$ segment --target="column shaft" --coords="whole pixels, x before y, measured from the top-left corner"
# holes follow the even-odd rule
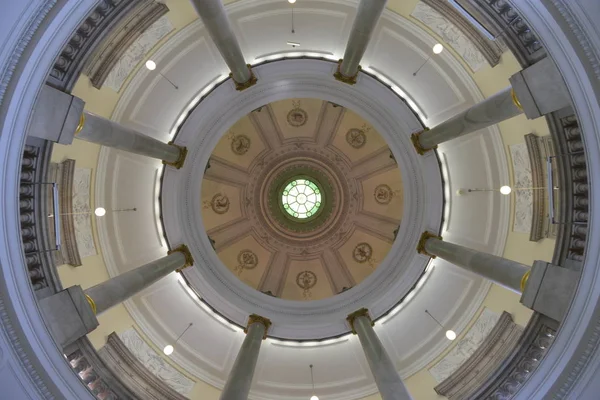
[[[234,81],[241,84],[252,80],[252,75],[243,56],[241,49],[232,28],[225,9],[222,0],[192,0],[192,4],[203,22],[213,41],[231,72]]]
[[[353,322],[353,326],[358,336],[381,396],[383,400],[410,400],[411,397],[401,379],[393,363],[375,332],[372,326],[370,319],[366,316],[357,316]]]
[[[183,161],[185,149],[177,146],[165,143],[119,124],[110,120],[96,115],[84,110],[79,130],[76,134],[77,138],[102,145],[119,149],[154,158],[164,160],[166,163],[174,165]]]
[[[481,252],[462,246],[446,242],[437,238],[431,237],[424,242],[424,250],[427,254],[437,256],[458,266],[473,272],[515,292],[521,293],[525,282],[528,276],[529,266],[510,260],[504,258]]]
[[[85,294],[90,302],[94,311],[97,315],[126,300],[145,288],[149,286],[175,270],[183,268],[193,263],[190,256],[182,251],[172,251],[171,254],[113,278],[85,290]]]
[[[262,341],[265,335],[266,329],[265,325],[261,322],[254,322],[249,325],[246,336],[240,349],[228,378],[226,384],[220,397],[221,400],[247,400],[249,393]]]
[[[475,105],[429,130],[418,134],[418,144],[424,151],[435,148],[439,144],[490,126],[508,119],[523,113],[523,109],[519,106],[511,87],[509,87],[494,95]]]
[[[387,0],[360,0],[358,7],[357,14],[354,21],[341,65],[339,71],[344,77],[355,77],[359,70],[359,66],[376,25],[385,7]]]

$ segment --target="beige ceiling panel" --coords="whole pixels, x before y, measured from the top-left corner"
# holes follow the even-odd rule
[[[202,215],[204,226],[207,231],[241,217],[242,215],[240,204],[240,191],[238,188],[208,179],[204,179],[202,185]]]
[[[214,155],[234,164],[238,165],[246,169],[250,166],[251,162],[265,149],[265,145],[248,116],[244,116],[229,129],[217,144],[213,153]]]
[[[381,263],[391,248],[391,244],[372,235],[361,230],[357,229],[348,240],[338,249],[339,257],[345,264],[356,282],[360,282],[373,272],[377,266]]]
[[[364,196],[363,209],[366,211],[382,215],[395,220],[400,220],[403,212],[403,188],[401,174],[399,168],[395,168],[382,172],[361,182]]]
[[[226,248],[218,252],[219,257],[229,270],[245,283],[253,288],[257,288],[271,256],[271,252],[263,247],[256,241],[252,235],[248,235],[242,239],[232,244]]]
[[[323,101],[316,99],[287,99],[270,104],[275,118],[284,138],[303,137],[315,137],[322,105]]]
[[[353,162],[360,160],[383,147],[387,147],[385,141],[381,136],[370,124],[357,114],[347,108],[340,124],[337,132],[333,139],[333,145],[340,150]]]
[[[327,276],[319,259],[312,259],[310,260],[292,260],[290,263],[287,276],[282,294],[282,298],[290,300],[304,301],[309,300],[320,300],[331,296],[334,294],[329,283]]]

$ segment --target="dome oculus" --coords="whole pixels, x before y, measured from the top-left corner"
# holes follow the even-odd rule
[[[309,179],[300,178],[292,181],[287,184],[282,193],[282,204],[285,211],[291,216],[295,218],[302,219],[310,218],[312,216],[318,211],[322,203],[322,196],[321,191],[317,185]]]

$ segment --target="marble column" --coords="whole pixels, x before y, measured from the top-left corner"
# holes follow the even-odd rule
[[[385,7],[387,0],[360,0],[357,12],[346,47],[343,60],[340,60],[337,71],[334,75],[336,79],[346,83],[352,84],[356,83],[357,76],[360,69],[359,65],[367,48],[376,25]]]
[[[362,347],[381,396],[383,400],[408,400],[412,399],[400,377],[393,363],[375,332],[373,328],[374,324],[371,319],[367,309],[361,309],[349,315],[347,319],[351,328],[353,333],[358,335]]]
[[[424,232],[419,242],[417,249],[419,253],[434,257],[438,257],[490,280],[508,289],[518,293],[522,293],[529,277],[530,267],[520,263],[500,257],[474,250],[466,247],[443,241],[441,237],[428,232]]]
[[[85,290],[84,293],[94,313],[98,315],[116,305],[121,303],[152,284],[174,271],[193,265],[193,259],[186,245],[182,245],[168,252],[168,255],[164,257],[110,279],[106,281]]]
[[[110,120],[96,115],[85,110],[81,117],[80,122],[76,130],[75,137],[79,139],[95,143],[162,160],[164,164],[170,165],[179,169],[183,165],[187,153],[187,149],[170,143],[165,143],[119,124]]]
[[[271,324],[269,319],[254,314],[249,317],[248,325],[245,330],[246,336],[244,340],[228,377],[227,381],[219,400],[247,400],[249,393],[262,341],[266,339],[267,331]]]
[[[416,149],[419,154],[423,154],[427,151],[434,149],[440,144],[453,139],[476,131],[493,125],[523,113],[523,109],[512,88],[508,87],[502,91],[492,96],[432,128],[413,134],[411,138]]]
[[[191,2],[220,53],[231,72],[230,75],[236,84],[237,90],[243,90],[255,84],[257,80],[244,58],[240,46],[234,33],[223,4],[221,0],[191,0]]]

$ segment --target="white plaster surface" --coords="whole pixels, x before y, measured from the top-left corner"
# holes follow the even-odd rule
[[[429,370],[431,374],[438,383],[442,382],[458,369],[476,350],[486,338],[497,322],[500,317],[500,315],[486,308],[485,308],[477,320],[468,332],[447,355]]]
[[[107,77],[104,84],[118,92],[129,75],[134,69],[139,62],[143,60],[148,52],[164,37],[173,30],[173,26],[166,16],[160,18],[143,33],[138,38],[121,57],[117,62]]]
[[[445,45],[450,45],[465,61],[473,71],[477,71],[487,63],[483,55],[476,47],[461,31],[461,30],[452,23],[441,14],[423,2],[419,2],[411,14],[411,16],[428,26],[432,30],[443,39]]]
[[[193,381],[182,374],[169,364],[143,340],[133,327],[119,334],[120,338],[125,345],[133,354],[148,370],[154,374],[165,383],[178,392],[183,395],[189,394],[194,385]]]

